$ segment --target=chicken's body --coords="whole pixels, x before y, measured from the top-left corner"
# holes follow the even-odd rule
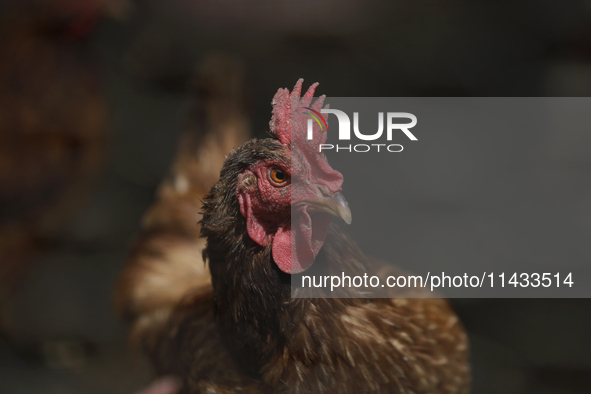
[[[291,142],[291,122],[279,123],[275,117],[275,139],[252,140],[232,152],[225,163],[219,180],[206,198],[203,209],[202,234],[208,241],[204,254],[211,272],[212,286],[201,285],[179,303],[159,332],[144,342],[159,374],[179,374],[184,380],[185,393],[267,392],[272,393],[358,393],[362,392],[462,394],[469,391],[470,380],[467,337],[457,318],[445,300],[432,298],[292,298],[291,280],[308,267],[307,254],[293,255],[285,261],[285,250],[278,246],[281,232],[288,232],[298,239],[297,219],[289,224],[291,213],[289,206],[297,203],[300,191],[291,188],[286,205],[280,203],[285,177],[276,177],[268,191],[265,176],[279,167],[294,179],[299,176],[289,165],[298,145]],[[312,221],[326,221],[326,232],[321,250],[310,244],[313,263],[326,273],[334,272],[365,273],[376,267],[337,226],[329,225],[329,217],[316,212]],[[311,157],[304,150],[296,155],[305,162],[316,159],[317,171],[322,173],[313,179],[324,189],[322,197],[308,196],[301,200],[315,204],[341,204],[334,210],[346,218],[346,204],[340,194],[341,175],[330,168],[323,157]],[[270,205],[263,200],[274,193],[281,197]],[[321,239],[324,227],[315,227],[315,239]],[[278,92],[274,104],[288,103]],[[277,213],[277,222],[273,224],[268,212]],[[265,195],[261,204],[253,201],[261,195]],[[299,99],[300,81],[294,91]],[[304,97],[313,96],[313,86]]]

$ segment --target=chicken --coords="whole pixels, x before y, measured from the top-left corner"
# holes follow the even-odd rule
[[[325,273],[344,271],[351,274],[369,272],[378,267],[381,272],[391,270],[390,266],[368,260],[355,244],[331,219],[334,215],[350,223],[351,213],[341,191],[343,178],[315,149],[327,136],[315,126],[313,144],[303,140],[306,121],[301,114],[311,103],[317,84],[312,85],[300,100],[302,79],[291,92],[281,88],[273,98],[272,138],[251,140],[229,153],[218,180],[204,201],[201,234],[208,241],[203,254],[211,273],[211,284],[197,283],[167,315],[165,321],[141,340],[159,374],[175,374],[183,378],[183,393],[232,393],[236,392],[303,393],[339,392],[344,393],[376,392],[393,393],[468,393],[470,384],[467,337],[458,319],[445,300],[436,298],[306,298],[305,289],[296,289],[292,299],[291,281],[313,265]],[[318,112],[322,107],[323,97],[311,106]],[[360,296],[346,289],[343,297]]]

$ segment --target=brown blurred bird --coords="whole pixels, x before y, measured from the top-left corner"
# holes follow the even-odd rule
[[[136,308],[136,336],[150,356],[158,374],[175,374],[183,379],[183,393],[215,393],[254,392],[287,393],[360,392],[452,394],[469,392],[470,382],[467,337],[458,319],[445,300],[432,298],[300,298],[308,289],[297,289],[293,299],[291,281],[313,265],[323,274],[361,274],[374,271],[376,264],[382,272],[392,269],[369,260],[359,249],[331,220],[334,215],[350,223],[351,213],[341,191],[343,178],[314,148],[327,139],[316,127],[312,144],[304,141],[306,118],[303,108],[310,106],[317,84],[312,85],[300,100],[302,79],[291,92],[281,88],[273,98],[272,138],[249,141],[230,153],[222,169],[219,181],[214,185],[204,202],[200,234],[208,240],[203,254],[211,273],[212,287],[205,279],[177,286],[167,271],[181,266],[186,272],[199,270],[201,262],[197,256],[199,242],[193,242],[193,253],[181,253],[181,248],[167,249],[175,242],[162,240],[150,250],[153,259],[166,257],[168,265],[150,277],[152,284],[186,291],[175,307],[161,310],[157,327],[150,330],[155,318],[145,318]],[[322,107],[323,97],[311,106],[318,112]],[[345,289],[341,296],[350,297],[358,294]],[[150,290],[148,285],[142,294],[147,297]],[[184,243],[185,251],[192,245]]]
[[[0,326],[10,326],[11,306],[37,252],[61,230],[87,197],[95,175],[100,167],[102,154],[105,144],[106,104],[99,84],[95,65],[83,55],[83,42],[98,19],[105,14],[123,16],[125,0],[99,0],[83,2],[68,0],[27,0],[13,3],[0,22],[0,182]]]
[[[249,122],[244,110],[242,73],[239,65],[232,59],[219,55],[211,55],[203,62],[191,84],[192,92],[190,99],[191,114],[180,140],[170,176],[160,185],[156,201],[143,217],[142,230],[131,251],[128,265],[118,281],[116,295],[116,307],[133,325],[134,339],[146,341],[155,332],[159,332],[159,323],[167,321],[171,312],[188,293],[201,286],[211,287],[210,275],[203,262],[201,255],[206,242],[199,237],[202,199],[217,180],[228,151],[240,145],[250,137]]]

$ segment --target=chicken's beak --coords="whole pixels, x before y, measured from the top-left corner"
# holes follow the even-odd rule
[[[322,197],[311,199],[307,199],[303,201],[307,204],[311,211],[324,212],[336,217],[341,218],[346,224],[351,224],[352,218],[351,212],[348,204],[345,198],[341,192],[338,192],[328,197]]]

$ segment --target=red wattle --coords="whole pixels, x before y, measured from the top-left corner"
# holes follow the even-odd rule
[[[293,225],[297,227],[293,231],[291,223],[278,229],[273,240],[272,254],[275,262],[281,271],[290,274],[297,274],[303,272],[311,266],[323,245],[325,239],[327,235],[331,219],[330,215],[320,214],[316,215],[313,220],[305,209],[294,215],[298,215],[292,218]]]

